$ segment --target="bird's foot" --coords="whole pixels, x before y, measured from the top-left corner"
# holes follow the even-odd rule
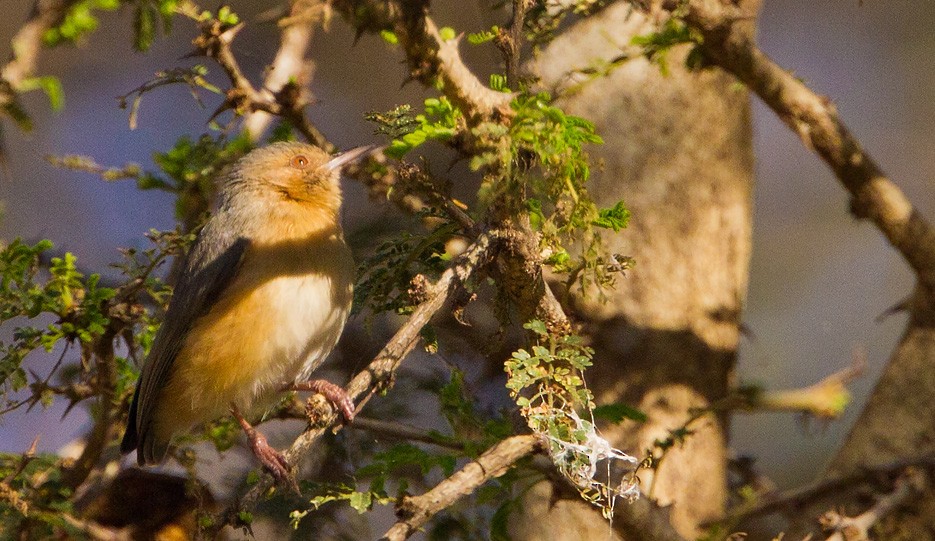
[[[299,494],[299,488],[296,480],[290,469],[290,464],[283,454],[271,446],[265,436],[254,428],[240,413],[236,407],[232,406],[231,411],[241,426],[248,440],[252,452],[264,467],[275,479],[277,483],[288,486]]]
[[[302,391],[310,391],[322,394],[333,406],[338,411],[340,411],[346,423],[350,423],[353,419],[355,415],[355,405],[352,399],[342,387],[333,383],[323,380],[312,380],[307,382],[297,383],[291,386],[291,390]]]
[[[290,465],[284,455],[269,444],[265,436],[254,429],[252,435],[248,433],[248,438],[252,452],[270,474],[275,478],[278,483],[290,486],[297,492],[299,491],[296,480],[291,471]]]

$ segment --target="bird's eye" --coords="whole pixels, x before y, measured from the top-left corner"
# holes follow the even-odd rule
[[[309,161],[307,157],[303,155],[297,155],[292,158],[290,163],[292,167],[299,169],[305,169],[309,165]]]

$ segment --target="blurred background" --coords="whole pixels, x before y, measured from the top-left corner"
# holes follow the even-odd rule
[[[855,397],[843,419],[826,425],[806,424],[788,414],[737,415],[731,429],[734,452],[756,457],[763,471],[782,487],[804,483],[820,471],[860,411],[905,323],[902,314],[877,321],[876,317],[911,291],[912,276],[873,226],[854,222],[849,214],[846,194],[825,166],[768,110],[754,99],[757,173],[752,274],[744,321],[751,332],[741,347],[739,379],[774,389],[807,386],[850,364],[857,350],[869,361],[863,377],[851,386]],[[119,108],[116,96],[128,93],[163,69],[205,62],[216,81],[219,69],[203,59],[182,59],[195,32],[192,23],[178,19],[170,39],[158,39],[148,54],[133,53],[130,11],[102,14],[102,26],[79,47],[61,47],[43,54],[38,74],[60,76],[65,92],[65,109],[52,114],[42,93],[31,93],[23,100],[37,127],[27,135],[5,120],[2,126],[6,173],[0,179],[0,240],[52,238],[58,252],[75,252],[81,268],[116,275],[106,266],[119,259],[118,246],[146,247],[145,231],[174,227],[172,196],[154,191],[140,193],[132,182],[105,183],[95,176],[52,168],[45,155],[83,154],[109,166],[134,162],[153,169],[151,152],[168,150],[182,133],[196,138],[207,131],[206,121],[220,101],[206,92],[202,109],[182,86],[161,88],[143,97],[137,130],[128,128],[128,111]],[[854,134],[928,219],[935,219],[935,59],[935,4],[929,0],[820,2],[766,0],[759,24],[759,42],[765,51],[819,92],[831,97]],[[374,36],[360,39],[338,18],[327,32],[316,32],[312,54],[316,67],[312,88],[318,103],[309,110],[312,120],[340,149],[380,141],[362,115],[408,102],[418,108],[426,94],[417,83],[405,85],[401,53]],[[77,410],[61,422],[61,408],[36,409],[7,416],[0,425],[0,451],[23,452],[38,433],[41,450],[56,451],[82,433],[87,418]],[[228,3],[248,24],[233,45],[245,71],[255,83],[279,43],[276,25],[254,23],[256,15],[279,5],[271,0],[232,0]],[[438,23],[474,33],[507,20],[507,13],[489,8],[493,2],[436,0],[433,6]],[[394,211],[369,201],[360,185],[346,183],[345,223],[350,235],[395,215]],[[10,39],[28,13],[33,0],[1,0],[0,57],[8,56]],[[491,44],[476,47],[465,44],[462,48],[468,63],[483,75],[496,69],[499,54]],[[13,330],[0,329],[1,340]],[[458,168],[448,174],[457,182]]]

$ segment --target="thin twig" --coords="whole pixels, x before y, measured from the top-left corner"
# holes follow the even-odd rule
[[[503,475],[519,460],[536,451],[540,444],[539,437],[532,435],[519,435],[502,440],[490,448],[475,460],[422,495],[411,497],[407,496],[398,504],[396,512],[399,521],[392,526],[381,539],[385,541],[403,541],[421,528],[438,512],[452,505],[459,499],[471,493],[490,479]]]
[[[347,428],[365,431],[395,439],[410,441],[416,441],[462,452],[465,448],[464,444],[451,438],[436,434],[404,423],[388,421],[363,417],[355,417],[354,422],[348,425]]]

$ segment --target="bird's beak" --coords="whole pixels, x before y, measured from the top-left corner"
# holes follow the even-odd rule
[[[375,151],[383,147],[372,145],[368,145],[354,148],[350,150],[340,153],[332,157],[332,159],[326,163],[324,167],[331,171],[339,170],[347,165],[358,162],[364,157]]]

